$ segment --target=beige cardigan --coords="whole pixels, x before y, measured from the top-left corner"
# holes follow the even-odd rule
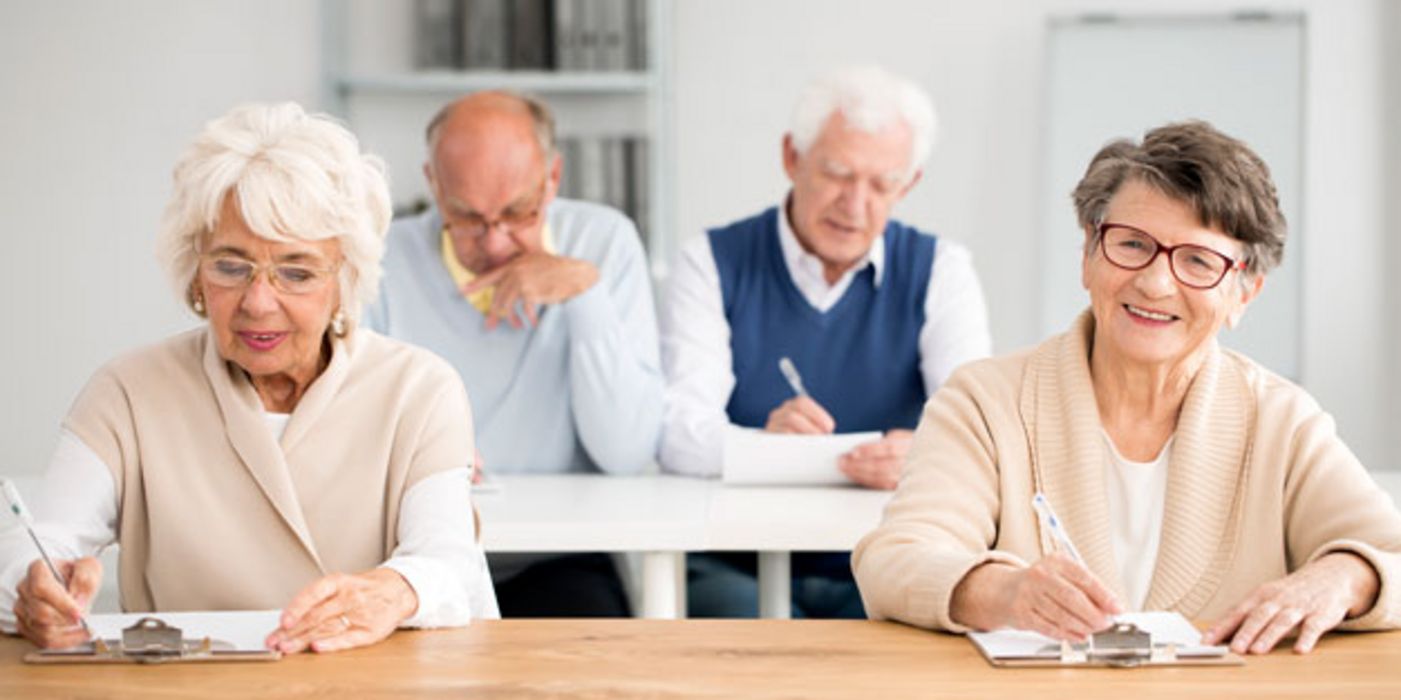
[[[99,370],[81,393],[63,425],[110,466],[117,486],[120,595],[124,611],[157,611],[282,608],[304,585],[327,573],[365,571],[385,561],[396,545],[399,504],[404,494],[416,481],[443,470],[469,466],[473,455],[472,423],[465,391],[456,372],[435,355],[361,329],[334,343],[331,361],[297,404],[279,444],[266,424],[260,401],[245,373],[219,357],[209,330],[194,330],[116,360]]]
[[[950,594],[968,571],[987,560],[1023,565],[1052,550],[1048,534],[1042,532],[1030,503],[1037,488],[1044,491],[1092,572],[1125,599],[1110,539],[1105,478],[1107,454],[1087,362],[1095,324],[1086,312],[1071,331],[1028,351],[973,363],[958,370],[926,405],[899,487],[878,528],[860,541],[852,564],[869,616],[937,629],[965,631],[949,618]],[[1160,548],[1144,609],[1178,611],[1192,619],[1209,622],[1224,614],[1258,585],[1283,576],[1327,552],[1345,550],[1364,556],[1380,574],[1381,589],[1374,609],[1342,626],[1351,630],[1401,626],[1401,514],[1337,436],[1333,420],[1303,390],[1236,353],[1215,348],[1190,387],[1179,416],[1169,470]]]

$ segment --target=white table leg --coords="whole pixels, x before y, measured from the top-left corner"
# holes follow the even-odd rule
[[[684,553],[671,551],[649,551],[642,554],[642,584],[643,588],[641,617],[656,619],[678,619],[683,609],[677,595],[685,586],[684,569]]]
[[[785,551],[764,551],[758,553],[759,614],[761,618],[780,619],[789,619],[791,615],[791,577],[790,554]]]

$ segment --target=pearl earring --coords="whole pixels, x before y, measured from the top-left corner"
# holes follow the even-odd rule
[[[344,337],[346,334],[346,330],[344,314],[342,309],[337,309],[331,320],[331,329],[333,334],[337,337]]]
[[[201,316],[206,315],[206,307],[202,296],[196,295],[192,300],[192,307],[195,313]]]

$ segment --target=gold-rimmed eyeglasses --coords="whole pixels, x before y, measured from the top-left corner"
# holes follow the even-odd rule
[[[1106,260],[1122,269],[1134,271],[1146,268],[1161,254],[1167,256],[1171,273],[1182,284],[1192,289],[1204,290],[1216,287],[1231,270],[1245,270],[1246,262],[1236,260],[1208,247],[1192,244],[1166,246],[1145,231],[1123,224],[1105,222],[1098,225],[1099,242]]]
[[[534,195],[528,202],[515,204],[509,207],[497,217],[489,219],[476,212],[445,212],[445,228],[472,237],[481,237],[499,226],[510,234],[533,225],[539,220],[544,208],[543,202],[548,181],[547,175],[535,190]]]
[[[227,254],[200,255],[200,269],[203,279],[213,286],[228,289],[242,289],[248,286],[260,275],[264,275],[275,290],[291,295],[302,295],[317,291],[336,275],[341,265],[340,261],[328,266],[317,266],[288,262],[257,264],[245,258]]]

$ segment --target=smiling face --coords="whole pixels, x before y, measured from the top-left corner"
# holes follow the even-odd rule
[[[908,126],[901,121],[874,134],[851,128],[839,111],[828,120],[806,152],[798,153],[789,136],[784,142],[784,166],[793,186],[790,214],[795,234],[806,250],[822,260],[828,279],[832,281],[866,254],[876,237],[883,233],[892,208],[916,182],[919,174],[909,177],[913,135]]]
[[[1189,362],[1207,350],[1223,325],[1234,325],[1261,288],[1263,277],[1241,278],[1241,271],[1232,271],[1214,288],[1202,290],[1184,286],[1172,275],[1167,255],[1160,255],[1145,268],[1132,271],[1121,268],[1106,260],[1098,243],[1088,249],[1082,263],[1082,285],[1088,290],[1096,324],[1094,354],[1112,362],[1146,366],[1177,366]],[[1232,259],[1241,260],[1244,248],[1238,240],[1199,221],[1192,207],[1132,178],[1121,185],[1105,210],[1104,221],[1131,226],[1149,233],[1164,246],[1191,244],[1207,247]],[[1086,231],[1087,248],[1093,240],[1092,231]]]
[[[304,387],[319,374],[322,348],[331,317],[339,306],[339,286],[332,272],[322,285],[303,294],[288,294],[273,287],[264,271],[268,265],[293,265],[322,270],[334,268],[340,257],[338,241],[330,240],[281,243],[262,238],[249,229],[230,197],[225,203],[216,228],[204,237],[200,249],[202,257],[244,261],[261,267],[248,284],[237,288],[212,283],[202,262],[194,282],[205,303],[207,317],[213,331],[220,356],[238,365],[255,379],[285,375]]]

